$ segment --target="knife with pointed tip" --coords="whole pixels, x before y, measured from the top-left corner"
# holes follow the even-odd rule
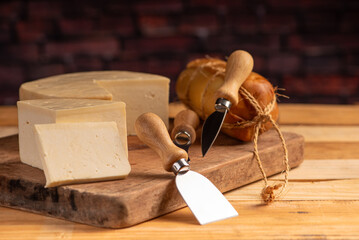
[[[200,120],[197,114],[193,111],[189,109],[185,109],[180,112],[175,116],[174,121],[174,126],[171,132],[171,138],[172,138],[175,145],[183,149],[188,153],[188,150],[191,144],[195,142],[196,138],[196,128],[199,126]],[[189,158],[188,161],[190,161]]]
[[[149,146],[159,155],[165,170],[176,174],[175,181],[178,190],[184,200],[198,221],[201,225],[237,216],[238,213],[218,189],[206,178],[200,174],[190,170],[190,166],[187,160],[188,156],[186,151],[176,146],[172,141],[163,122],[158,116],[153,113],[145,113],[138,117],[135,123],[135,128],[138,138]]]
[[[226,72],[223,85],[216,91],[215,95],[217,99],[215,106],[215,110],[205,121],[203,125],[202,132],[201,143],[202,151],[202,155],[205,156],[205,155],[213,144],[219,133],[226,115],[232,105],[237,105],[238,101],[238,92],[240,87],[252,71],[253,67],[253,59],[251,55],[247,52],[242,50],[237,50],[230,55],[227,62],[226,68]]]

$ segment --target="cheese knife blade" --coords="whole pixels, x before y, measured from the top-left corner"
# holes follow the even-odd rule
[[[227,113],[232,105],[237,105],[238,101],[238,91],[242,84],[246,79],[252,71],[253,67],[253,58],[247,51],[237,50],[229,56],[226,68],[226,72],[223,85],[217,90],[215,94],[217,98],[215,105],[215,110],[205,121],[203,125],[201,141],[202,153],[203,157],[206,154],[215,141],[219,133]]]
[[[182,197],[191,211],[195,216],[198,221],[201,225],[207,224],[213,222],[222,220],[233,217],[238,216],[237,212],[220,191],[206,178],[200,174],[194,171],[189,170],[185,173],[178,173],[176,177],[176,185]]]
[[[231,102],[223,98],[219,98],[216,102],[215,109],[216,107],[216,111],[211,114],[205,121],[202,130],[201,147],[202,151],[202,155],[204,156],[213,144],[219,133],[224,120],[229,108],[230,108],[231,104]]]

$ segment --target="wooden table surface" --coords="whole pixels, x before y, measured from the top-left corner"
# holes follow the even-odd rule
[[[224,194],[239,213],[238,217],[202,226],[198,225],[195,219],[188,208],[184,208],[169,214],[129,228],[115,230],[98,228],[8,208],[0,207],[0,239],[152,239],[293,239],[359,239],[359,106],[280,104],[280,118],[279,122],[282,130],[300,133],[305,136],[305,160],[301,166],[291,171],[289,177],[289,184],[284,196],[273,203],[269,205],[262,204],[258,195],[263,186],[263,182],[257,182]],[[16,107],[0,107],[0,137],[17,133]],[[171,104],[171,115],[175,114],[183,106],[175,104]],[[271,178],[271,183],[284,176],[279,175]]]

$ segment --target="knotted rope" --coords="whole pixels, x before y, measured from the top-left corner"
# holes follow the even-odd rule
[[[257,101],[245,88],[241,87],[238,92],[252,105],[256,112],[256,116],[252,120],[242,121],[234,123],[224,123],[230,127],[239,128],[243,128],[247,127],[254,126],[254,136],[253,141],[254,149],[254,153],[257,163],[262,175],[264,180],[265,186],[262,191],[261,196],[265,203],[269,203],[273,201],[281,195],[285,189],[288,183],[288,176],[290,169],[288,157],[288,151],[286,145],[285,140],[278,126],[272,117],[270,113],[271,113],[276,103],[276,95],[274,95],[273,99],[263,110]],[[271,123],[278,134],[281,141],[284,154],[283,162],[286,168],[284,172],[284,184],[277,184],[273,186],[269,186],[267,177],[265,172],[259,155],[258,148],[258,140],[259,132],[262,127],[266,122],[271,122]],[[274,193],[274,190],[278,190],[280,187],[281,189],[279,193]]]

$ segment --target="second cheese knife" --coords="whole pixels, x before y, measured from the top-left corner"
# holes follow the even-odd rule
[[[156,115],[152,113],[146,113],[137,118],[135,125],[135,129],[138,137],[141,140],[153,149],[159,155],[165,170],[170,172],[172,171],[176,175],[175,180],[177,188],[186,203],[201,225],[217,221],[236,216],[239,214],[236,211],[219,190],[206,178],[200,174],[190,170],[190,166],[187,160],[188,156],[186,151],[174,145],[162,120]]]
[[[217,90],[216,94],[217,100],[215,106],[216,111],[211,114],[205,121],[203,125],[201,142],[202,148],[202,155],[204,156],[213,144],[219,133],[226,115],[231,106],[232,105],[236,105],[238,102],[238,92],[240,87],[252,71],[253,67],[253,58],[247,51],[237,50],[229,56],[226,68],[226,72],[223,85]]]
[[[197,114],[193,111],[189,109],[185,109],[178,113],[175,117],[174,122],[174,126],[171,132],[171,138],[172,138],[175,145],[183,149],[188,153],[188,150],[191,144],[195,142],[196,138],[196,128],[199,126],[200,120]]]

